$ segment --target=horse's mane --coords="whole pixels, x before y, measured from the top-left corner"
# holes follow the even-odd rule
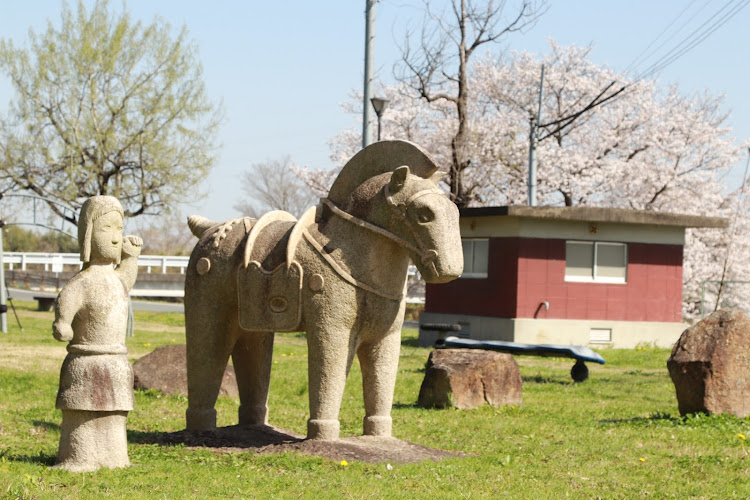
[[[328,199],[338,205],[342,205],[353,190],[369,179],[383,173],[390,172],[403,165],[407,165],[411,173],[426,179],[431,177],[439,168],[422,148],[411,142],[399,140],[390,141],[381,141],[371,144],[354,155],[341,170],[328,195]]]

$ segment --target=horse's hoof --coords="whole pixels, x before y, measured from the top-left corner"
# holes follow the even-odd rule
[[[307,439],[318,440],[338,440],[340,432],[340,424],[338,420],[328,419],[309,419],[307,425]]]
[[[363,434],[371,436],[381,436],[388,437],[392,436],[392,418],[389,416],[365,416],[363,423]]]
[[[186,429],[191,430],[214,430],[216,427],[216,410],[212,408],[210,409],[202,409],[188,408],[186,411]]]
[[[268,425],[268,407],[265,405],[240,405],[238,412],[239,418],[239,424],[243,425],[260,426]]]

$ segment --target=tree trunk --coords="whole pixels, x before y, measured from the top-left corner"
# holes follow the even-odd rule
[[[466,23],[466,0],[461,0],[461,14],[459,22],[460,33],[459,56],[458,89],[456,104],[458,123],[457,131],[451,143],[452,149],[452,163],[450,184],[452,200],[460,207],[466,206],[470,200],[466,199],[462,179],[462,173],[466,166],[465,152],[466,138],[467,108],[467,96],[468,92],[467,73]]]

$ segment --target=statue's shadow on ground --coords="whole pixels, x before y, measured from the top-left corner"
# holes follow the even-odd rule
[[[599,420],[599,423],[603,424],[622,425],[649,425],[658,421],[662,421],[671,425],[679,425],[685,423],[685,418],[683,417],[676,416],[666,413],[655,412],[654,414],[648,417],[635,417],[616,419],[607,419]]]
[[[11,448],[2,449],[2,445],[0,442],[0,459],[3,459],[15,462],[34,464],[49,466],[55,465],[56,459],[56,455],[47,453],[40,451],[35,454],[22,454],[12,453]],[[33,427],[42,428],[46,430],[59,431],[60,427],[59,425],[51,422],[40,420],[32,420]]]
[[[185,430],[169,433],[150,433],[128,431],[130,443],[153,444],[164,446],[172,446],[182,444],[190,448],[202,448],[233,452],[253,452],[259,454],[273,454],[293,452],[340,461],[359,461],[373,463],[389,462],[394,463],[413,463],[431,460],[436,461],[451,457],[466,456],[464,452],[434,449],[406,442],[390,437],[361,436],[347,437],[334,441],[306,440],[304,437],[291,432],[271,427],[253,427],[240,425],[218,428],[214,431],[195,431]]]
[[[24,463],[47,466],[53,466],[56,461],[56,455],[43,452],[39,452],[35,454],[14,454],[9,452],[9,450],[0,450],[0,458],[10,461]]]
[[[32,424],[36,427],[42,428],[48,430],[59,432],[60,430],[60,425],[52,422],[40,420],[32,420]]]

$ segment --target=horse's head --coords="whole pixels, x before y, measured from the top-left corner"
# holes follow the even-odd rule
[[[329,192],[328,198],[320,199],[328,209],[340,217],[389,238],[406,251],[426,281],[434,283],[446,282],[458,277],[463,272],[463,257],[458,218],[458,208],[437,187],[439,179],[437,175],[438,167],[425,151],[415,144],[405,141],[379,141],[361,150],[344,166]]]
[[[457,278],[463,271],[463,256],[459,225],[459,213],[456,205],[436,186],[440,177],[434,176],[427,179],[411,174],[408,166],[402,166],[395,169],[382,190],[386,204],[391,213],[389,229],[409,243],[407,247],[412,260],[425,280],[432,283],[444,283]]]

